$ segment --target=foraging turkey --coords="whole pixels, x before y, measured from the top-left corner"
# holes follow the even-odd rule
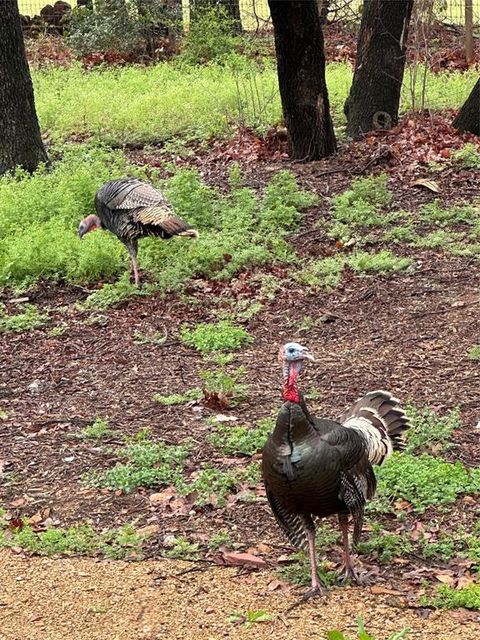
[[[147,236],[156,236],[167,239],[177,235],[181,236],[198,237],[198,232],[174,212],[171,205],[162,193],[149,184],[134,178],[126,178],[105,183],[97,192],[95,198],[95,207],[98,215],[89,215],[79,224],[78,234],[81,239],[85,234],[98,228],[107,229],[116,235],[125,245],[130,255],[136,286],[140,283],[138,270],[137,257],[138,239]]]
[[[375,494],[376,482],[372,464],[381,464],[396,450],[403,450],[403,433],[409,426],[407,417],[399,406],[399,401],[384,391],[373,391],[361,398],[336,421],[311,417],[298,385],[298,377],[303,362],[314,359],[307,348],[297,343],[288,343],[279,350],[279,360],[282,365],[284,378],[283,404],[278,415],[275,428],[264,447],[262,459],[262,472],[267,496],[274,515],[292,544],[298,548],[308,549],[310,559],[312,588],[305,597],[321,592],[322,586],[318,576],[315,549],[315,519],[337,514],[342,535],[344,564],[343,582],[349,578],[359,581],[350,558],[348,536],[348,515],[352,516],[354,526],[353,543],[357,544],[361,535],[365,503]]]

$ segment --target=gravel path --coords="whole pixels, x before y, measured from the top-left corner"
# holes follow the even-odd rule
[[[0,600],[0,640],[145,640],[176,639],[215,640],[222,638],[246,638],[253,640],[273,637],[277,640],[324,639],[328,629],[341,629],[353,640],[355,636],[355,619],[359,614],[363,617],[367,630],[379,640],[386,640],[390,633],[408,625],[413,631],[407,637],[425,640],[477,640],[480,636],[480,615],[464,611],[446,612],[410,609],[401,597],[390,595],[372,595],[369,589],[347,588],[333,590],[324,599],[312,601],[289,612],[288,608],[296,598],[291,594],[271,590],[273,575],[268,572],[239,575],[235,569],[216,568],[180,574],[187,569],[199,566],[177,561],[149,561],[134,563],[99,561],[90,558],[70,559],[29,558],[4,550],[0,555],[0,578],[2,585]],[[254,624],[248,629],[227,620],[234,611],[243,612],[263,609],[273,617],[271,622]]]

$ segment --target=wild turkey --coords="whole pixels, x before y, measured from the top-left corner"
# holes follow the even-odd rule
[[[105,183],[97,192],[95,198],[95,207],[98,215],[89,215],[79,224],[78,234],[81,239],[85,234],[98,228],[107,229],[116,235],[125,245],[130,255],[136,285],[139,285],[139,278],[137,258],[138,239],[147,236],[157,236],[167,240],[176,235],[181,236],[198,237],[198,232],[194,229],[184,220],[174,213],[172,207],[164,195],[151,185],[134,178],[126,178]]]
[[[285,401],[278,414],[276,425],[263,450],[262,471],[267,496],[274,515],[292,544],[298,548],[308,549],[311,565],[312,588],[306,596],[321,592],[321,583],[318,577],[315,550],[315,519],[337,514],[342,533],[344,564],[343,582],[349,578],[359,582],[349,554],[348,531],[348,514],[352,516],[354,525],[353,542],[355,546],[361,535],[365,503],[375,494],[376,482],[372,464],[381,464],[395,449],[402,450],[402,434],[409,426],[407,417],[398,405],[398,401],[385,391],[373,391],[361,398],[336,421],[312,418],[296,381],[304,361],[314,359],[308,349],[297,343],[287,343],[278,352],[285,380],[283,395]]]

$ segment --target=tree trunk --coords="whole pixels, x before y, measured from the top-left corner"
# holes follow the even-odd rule
[[[0,0],[0,112],[2,116],[2,129],[0,137],[0,176],[20,165],[29,171],[34,171],[40,163],[48,161],[41,137],[34,101],[34,92],[25,52],[19,10],[16,0]]]
[[[453,122],[453,126],[462,131],[468,131],[480,137],[480,78],[473,88],[469,96],[456,117]]]
[[[320,22],[317,0],[268,0],[274,29],[279,85],[284,117],[288,133],[289,153],[291,158],[304,161],[316,160],[332,154],[336,151],[336,142],[330,113],[328,95],[325,79],[325,61],[323,35]]]
[[[355,139],[374,129],[389,129],[397,124],[400,95],[404,71],[409,23],[413,6],[413,0],[364,0],[363,11],[359,35],[354,76],[349,96],[345,104],[345,113],[347,117],[347,135]]]

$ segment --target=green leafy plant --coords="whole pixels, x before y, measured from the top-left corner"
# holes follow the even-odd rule
[[[428,606],[446,609],[465,608],[475,610],[480,610],[480,584],[473,583],[460,589],[453,588],[447,585],[443,585],[439,587],[434,595],[421,597],[421,603]]]
[[[247,331],[242,327],[236,326],[226,319],[217,323],[202,323],[197,325],[194,329],[190,329],[185,325],[182,326],[180,332],[180,339],[186,344],[206,353],[214,351],[225,351],[239,349],[245,344],[251,343],[253,339]]]
[[[387,215],[383,210],[391,203],[392,195],[387,186],[388,177],[385,173],[381,175],[355,179],[349,189],[332,199],[332,214],[335,221],[351,226],[361,226],[359,227],[382,225],[398,217],[398,213]]]
[[[202,385],[204,400],[207,404],[212,404],[222,406],[229,406],[237,403],[245,398],[250,385],[240,382],[246,371],[244,367],[239,367],[231,372],[227,372],[220,370],[213,370],[209,369],[200,371],[199,375],[202,381]]]
[[[227,496],[233,491],[239,482],[238,475],[235,471],[222,471],[215,467],[207,466],[196,473],[194,479],[179,488],[180,492],[186,495],[196,492],[195,505],[202,506],[210,502],[222,508],[225,505]]]
[[[441,532],[440,533],[437,540],[427,539],[424,537],[420,537],[419,540],[422,551],[422,555],[426,558],[436,558],[440,559],[444,562],[448,562],[465,547],[465,542],[460,542],[460,538],[455,538],[447,533]]]
[[[83,477],[90,485],[115,489],[120,489],[127,493],[140,486],[149,487],[182,483],[184,463],[190,452],[190,447],[188,443],[181,445],[168,445],[163,442],[142,441],[129,444],[117,451],[118,457],[127,461],[102,472],[95,471]]]
[[[328,257],[312,262],[298,272],[294,273],[294,277],[300,282],[310,287],[316,287],[321,286],[327,289],[333,289],[337,287],[340,282],[343,270],[346,262],[344,256],[337,256],[335,257]]]
[[[98,417],[93,423],[84,427],[80,432],[80,437],[84,439],[91,440],[99,440],[103,438],[112,436],[113,433],[111,429],[109,429],[107,421]]]
[[[358,640],[375,640],[374,636],[372,636],[366,632],[362,618],[358,616],[357,621],[357,634]],[[350,640],[343,633],[337,630],[332,630],[327,633],[327,640]],[[410,628],[405,628],[402,630],[394,633],[389,636],[388,640],[400,640],[406,637],[410,632]]]
[[[198,560],[200,556],[198,543],[192,543],[186,538],[182,536],[173,538],[173,545],[170,549],[163,551],[162,555],[169,558],[187,560]]]
[[[31,330],[43,326],[48,320],[48,314],[40,314],[37,308],[34,305],[28,304],[24,306],[24,312],[19,314],[9,315],[5,314],[5,307],[0,304],[0,332],[19,332]]]
[[[176,405],[185,404],[192,401],[201,399],[202,395],[202,391],[199,389],[191,389],[182,394],[173,394],[165,396],[156,393],[153,397],[155,401],[164,406],[172,406]]]
[[[454,429],[461,427],[461,421],[460,410],[458,407],[447,412],[444,416],[440,416],[428,407],[421,409],[416,408],[412,405],[406,405],[406,412],[410,420],[411,425],[406,434],[407,442],[406,451],[411,452],[417,452],[435,449],[438,454],[438,450],[447,450],[451,445],[451,436]]]
[[[369,273],[378,273],[382,275],[389,275],[406,269],[413,263],[410,258],[397,256],[388,250],[382,250],[376,253],[364,252],[362,251],[356,252],[347,258],[346,263],[356,272],[360,274]]]
[[[480,345],[474,345],[469,349],[468,353],[468,357],[472,360],[476,360],[474,361],[480,360]]]
[[[35,531],[25,518],[18,527],[8,528],[6,521],[0,522],[0,547],[19,547],[36,554],[49,556],[58,554],[75,555],[93,555],[100,553],[106,557],[113,559],[139,559],[142,555],[142,545],[144,537],[136,532],[133,526],[128,524],[118,529],[110,530],[98,533],[88,524],[73,526],[66,529],[54,527],[50,527],[41,531]]]
[[[476,494],[480,492],[480,471],[476,469],[467,469],[459,462],[453,464],[427,454],[416,456],[406,453],[400,455],[395,453],[385,464],[377,469],[378,487],[377,494],[383,509],[387,500],[393,501],[400,499],[406,500],[411,503],[415,511],[420,513],[425,511],[429,506],[436,505],[442,506],[454,502],[459,495],[470,494]]]
[[[182,50],[179,58],[180,62],[192,65],[222,60],[240,44],[240,38],[234,35],[234,22],[223,6],[200,6],[193,9],[191,23],[188,31],[182,41]]]
[[[215,534],[211,537],[209,541],[209,545],[210,549],[215,550],[219,549],[221,547],[229,548],[233,546],[233,542],[229,532],[225,529],[221,529]]]
[[[154,344],[161,345],[165,343],[166,339],[166,335],[159,332],[154,332],[148,335],[136,330],[133,335],[133,339],[136,344]]]
[[[153,291],[152,287],[147,286],[140,289],[129,281],[129,274],[125,273],[118,281],[113,284],[106,284],[100,289],[89,295],[85,301],[78,306],[82,309],[87,309],[104,310],[108,308],[122,304],[134,296],[147,295]]]
[[[358,543],[357,547],[361,554],[369,554],[376,551],[380,563],[389,563],[395,557],[400,557],[413,551],[413,544],[407,536],[393,533],[387,532],[382,529],[381,525],[374,523],[367,539]]]
[[[247,610],[244,614],[239,612],[234,612],[229,616],[228,620],[233,623],[240,624],[246,629],[249,629],[253,624],[260,623],[269,622],[272,620],[272,616],[263,610]]]
[[[480,152],[478,148],[475,144],[471,143],[466,143],[462,148],[454,152],[451,157],[453,162],[462,168],[469,169],[480,168]]]
[[[279,572],[280,576],[287,582],[303,586],[310,586],[311,578],[311,571],[310,562],[308,556],[305,552],[301,551],[290,555],[291,563],[284,566]],[[318,564],[318,574],[322,583],[326,586],[333,586],[337,579],[337,573],[326,568],[324,561]]]
[[[215,427],[215,431],[209,435],[208,440],[212,445],[227,455],[235,455],[239,454],[243,455],[250,456],[261,450],[273,428],[273,420],[268,417],[257,422],[256,426],[252,428],[248,428],[244,426],[232,426],[228,424],[219,424]]]

